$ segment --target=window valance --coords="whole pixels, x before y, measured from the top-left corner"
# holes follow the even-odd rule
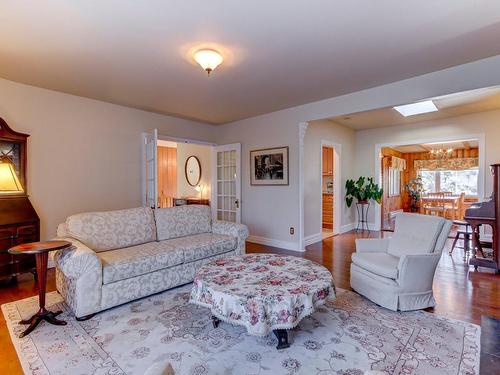
[[[478,158],[451,158],[449,159],[440,159],[418,160],[414,160],[414,168],[417,170],[463,170],[475,168],[478,168],[479,164]]]
[[[406,160],[398,157],[392,156],[391,159],[391,165],[390,163],[391,168],[396,169],[400,171],[402,171],[406,169]]]

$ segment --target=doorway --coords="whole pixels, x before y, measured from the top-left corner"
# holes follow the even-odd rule
[[[334,214],[334,195],[333,197],[334,189],[334,183],[333,179],[334,173],[334,151],[333,147],[327,146],[322,146],[322,168],[321,172],[322,180],[322,237],[324,239],[333,236]]]
[[[384,191],[379,213],[380,227],[384,230],[390,231],[394,229],[394,217],[400,211],[442,216],[451,220],[462,220],[466,209],[472,204],[482,200],[483,194],[484,154],[484,136],[461,136],[457,137],[439,138],[393,144],[377,145],[376,152],[379,156],[378,165],[380,172],[380,183]],[[417,200],[413,199],[409,191],[416,189],[416,182],[420,191]]]
[[[142,133],[142,191],[142,205],[154,208],[168,207],[189,204],[210,205],[213,219],[241,223],[241,144],[216,145],[211,143],[159,135],[156,128],[150,133]]]
[[[340,146],[330,142],[321,140],[321,167],[320,171],[321,181],[321,233],[322,239],[329,238],[340,233],[340,208],[339,204],[340,192]]]

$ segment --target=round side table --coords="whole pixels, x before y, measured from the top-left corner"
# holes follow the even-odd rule
[[[67,322],[57,319],[56,316],[62,313],[62,311],[52,312],[45,309],[46,282],[47,274],[48,253],[51,251],[67,248],[73,245],[67,241],[46,241],[44,242],[36,242],[19,245],[9,249],[8,252],[13,255],[28,254],[34,254],[36,257],[36,263],[38,291],[39,295],[39,311],[30,318],[25,320],[21,320],[19,324],[29,324],[29,327],[18,336],[21,338],[32,332],[42,320],[55,325],[66,325]]]

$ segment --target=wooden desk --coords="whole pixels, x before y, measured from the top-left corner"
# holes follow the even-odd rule
[[[187,205],[206,205],[210,206],[210,200],[208,199],[189,197],[187,198],[175,198],[174,201],[174,206]]]

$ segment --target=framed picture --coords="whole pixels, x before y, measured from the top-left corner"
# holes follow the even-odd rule
[[[289,148],[287,147],[264,149],[250,151],[250,173],[251,185],[271,186],[280,185],[289,185],[289,175],[288,160]]]

